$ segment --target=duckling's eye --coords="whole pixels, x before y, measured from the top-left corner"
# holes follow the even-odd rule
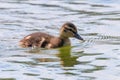
[[[68,29],[70,32],[75,33],[72,29]]]
[[[72,29],[68,28],[67,28],[63,31],[65,32],[69,31],[70,32],[75,33]]]
[[[66,28],[65,28],[64,32],[71,31],[72,31],[72,29]]]
[[[68,30],[72,32],[72,29],[68,29]]]

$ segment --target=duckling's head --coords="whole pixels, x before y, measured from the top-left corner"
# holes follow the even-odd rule
[[[62,28],[60,30],[60,37],[66,39],[70,37],[74,37],[80,40],[84,41],[82,37],[78,34],[76,26],[72,23],[68,22],[64,24],[63,24]]]

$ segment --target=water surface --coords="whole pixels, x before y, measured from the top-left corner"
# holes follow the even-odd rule
[[[120,0],[78,0],[71,1],[67,0],[50,0],[52,1],[46,0],[0,0],[0,80],[120,80],[120,4]],[[71,39],[72,47],[65,47],[57,49],[48,49],[50,50],[42,49],[33,49],[29,48],[25,49],[19,47],[18,44],[19,40],[28,34],[39,31],[48,33],[56,36],[59,35],[59,30],[61,25],[68,21],[73,22],[77,26],[79,34],[87,41],[83,43],[75,39]]]

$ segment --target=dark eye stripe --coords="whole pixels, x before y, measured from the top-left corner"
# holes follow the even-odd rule
[[[65,29],[70,31],[74,33],[75,35],[76,32],[71,29],[67,28],[65,28]]]

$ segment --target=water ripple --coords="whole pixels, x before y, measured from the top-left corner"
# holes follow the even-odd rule
[[[76,0],[72,1],[66,0],[39,0],[0,0],[0,65],[0,80],[66,80],[120,80],[120,68],[119,70],[120,64],[120,27],[120,23],[119,25],[120,17],[119,0],[113,1],[115,0]],[[69,46],[57,49],[49,49],[51,50],[42,49],[20,48],[18,45],[19,40],[25,36],[30,33],[39,31],[48,33],[56,36],[59,35],[59,30],[61,25],[68,21],[73,22],[77,26],[79,34],[85,39],[85,42],[81,42],[75,39],[71,39],[72,47]]]

